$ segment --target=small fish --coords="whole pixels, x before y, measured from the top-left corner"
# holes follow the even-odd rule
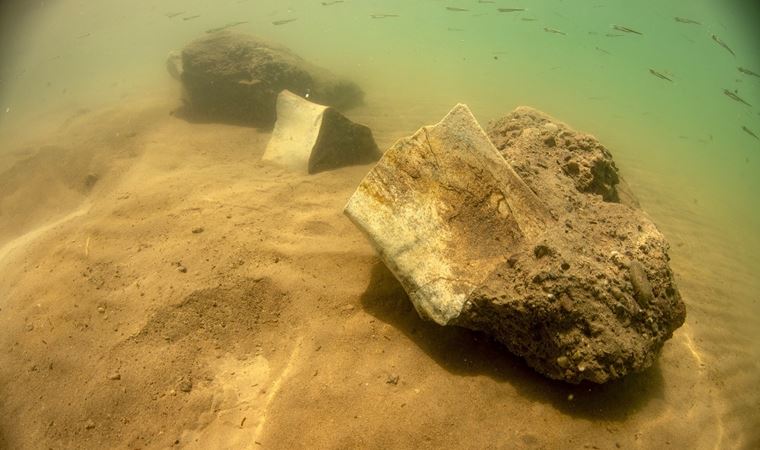
[[[457,12],[468,12],[469,10],[467,9],[455,7],[446,7],[447,10]]]
[[[78,38],[76,39],[80,39],[88,37],[92,34],[88,32],[83,34],[82,34],[76,37]]]
[[[555,34],[566,35],[566,33],[562,31],[556,29],[545,27],[544,30],[546,32]]]
[[[538,20],[534,18],[528,18],[524,17],[520,19],[523,21],[528,22],[533,22]]]
[[[165,14],[166,17],[171,18],[178,16],[185,13],[186,12],[183,11],[179,12],[169,13]]]
[[[760,77],[760,74],[754,72],[748,69],[742,67],[738,67],[738,70],[743,73],[749,75],[757,77]]]
[[[618,25],[613,25],[613,27],[612,28],[618,31],[640,35],[643,35],[643,33],[627,27]]]
[[[509,13],[512,12],[519,12],[526,11],[526,9],[524,8],[498,8],[498,11],[501,12]]]
[[[713,41],[714,41],[729,52],[734,56],[736,56],[733,50],[719,38],[714,34],[711,35]]]
[[[274,21],[271,23],[276,26],[287,24],[297,20],[297,18],[292,18],[290,19],[286,19]]]
[[[394,18],[399,17],[401,17],[399,15],[395,14],[372,14],[370,17],[374,19]]]
[[[679,17],[674,17],[674,20],[677,22],[686,24],[690,24],[701,25],[701,23],[697,21],[691,19]]]
[[[748,128],[746,126],[742,126],[742,130],[754,138],[758,140],[760,140],[760,138]]]
[[[207,30],[206,31],[208,34],[217,32],[221,31],[240,25],[248,23],[247,21],[238,21],[240,22],[235,22],[229,23],[223,26]]]
[[[655,70],[650,68],[649,71],[651,74],[661,79],[666,80],[670,82],[674,81],[669,77]]]
[[[625,35],[612,33],[607,33],[606,32],[605,37],[621,37]]]
[[[194,16],[183,17],[183,20],[186,21],[192,20],[197,18],[201,16],[199,15],[192,15]]]
[[[724,95],[725,95],[732,99],[736,101],[744,104],[751,107],[753,105],[751,105],[735,93],[727,89],[724,89]]]
[[[596,50],[607,55],[611,55],[611,53],[610,52],[603,49],[597,46],[598,47],[595,47]]]
[[[322,2],[320,3],[324,6],[329,6],[341,3],[343,3],[343,0],[336,0],[332,1]]]

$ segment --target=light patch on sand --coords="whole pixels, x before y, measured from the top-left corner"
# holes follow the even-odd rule
[[[681,334],[683,335],[686,341],[686,346],[698,364],[700,368],[704,368],[705,364],[695,345],[689,332],[685,332]],[[687,329],[688,325],[684,325],[684,331],[691,331]]]
[[[50,230],[71,220],[84,215],[89,212],[91,205],[88,201],[74,211],[59,219],[36,228],[10,241],[0,248],[0,268],[6,263],[6,258],[15,250],[21,248],[27,248],[30,244]]]
[[[692,338],[692,332],[691,328],[688,324],[684,324],[682,329],[679,335],[683,337],[687,348],[697,364],[701,374],[704,374],[704,369],[706,368],[706,364],[703,359],[697,346]],[[719,449],[724,448],[723,439],[725,433],[725,429],[722,418],[724,414],[714,413],[715,437],[714,449]],[[714,389],[707,389],[704,395],[709,396],[709,404],[717,407],[721,404],[716,397]],[[688,412],[688,416],[692,416],[694,412],[694,408]]]
[[[211,361],[210,366],[218,368],[214,385],[217,391],[213,395],[211,410],[202,415],[199,421],[201,425],[196,429],[184,431],[180,439],[187,448],[200,449],[216,448],[225,449],[250,448],[253,444],[252,428],[256,426],[263,414],[262,390],[266,388],[271,369],[268,360],[260,355],[250,360],[240,360],[228,354],[225,358]]]
[[[277,395],[281,387],[282,383],[288,376],[295,362],[298,358],[300,354],[303,337],[299,337],[290,356],[286,365],[281,374],[272,384],[269,390],[269,394],[264,405],[262,414],[254,433],[254,441],[256,441],[261,435],[268,417],[268,411],[271,404]]]
[[[262,356],[257,356],[251,360],[239,360],[230,355],[222,359],[210,362],[211,366],[218,368],[215,385],[218,392],[213,394],[212,408],[199,419],[201,425],[196,429],[184,431],[180,440],[186,448],[197,449],[229,449],[252,448],[263,433],[268,416],[269,408],[279,392],[283,383],[288,377],[300,354],[302,338],[298,338],[283,370],[275,379],[271,379],[272,373],[269,361]]]

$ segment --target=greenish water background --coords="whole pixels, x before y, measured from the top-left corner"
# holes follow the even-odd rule
[[[752,1],[578,1],[498,0],[494,2],[421,0],[349,1],[325,7],[318,1],[96,1],[58,0],[21,8],[24,14],[15,14],[5,5],[0,63],[0,153],[5,138],[22,129],[38,126],[54,113],[62,115],[174,88],[163,66],[168,53],[208,30],[235,21],[248,21],[237,28],[289,46],[306,59],[356,80],[367,91],[368,109],[382,110],[399,129],[409,131],[438,120],[455,102],[468,103],[483,124],[523,104],[536,107],[579,129],[596,135],[612,151],[619,166],[648,211],[673,243],[673,263],[689,308],[688,325],[724,383],[725,396],[730,399],[726,414],[747,423],[757,423],[760,398],[757,389],[760,355],[760,306],[758,302],[760,263],[760,141],[741,130],[744,125],[760,137],[760,79],[738,72],[739,65],[760,74],[760,16]],[[752,107],[735,102],[723,94],[724,89],[736,90]],[[610,27],[615,23],[640,31],[643,35],[618,33]],[[736,52],[734,57],[711,39],[713,33]],[[673,83],[651,76],[650,68],[672,77]],[[525,12],[499,13],[497,7],[526,8]],[[697,20],[701,25],[676,23],[675,16]],[[395,14],[399,16],[373,20],[370,14]],[[278,27],[271,22],[291,18],[298,20]],[[544,32],[544,27],[563,31],[566,35]],[[469,9],[461,12],[447,11],[446,6]]]
[[[308,59],[359,80],[371,97],[382,97],[399,108],[428,107],[431,119],[455,102],[467,102],[483,123],[523,104],[537,107],[603,139],[619,161],[641,161],[653,176],[670,179],[672,195],[681,194],[698,203],[724,226],[760,230],[760,217],[753,198],[760,189],[758,171],[760,143],[740,129],[744,125],[760,136],[760,79],[739,73],[739,65],[760,73],[760,34],[752,24],[752,2],[680,1],[598,2],[526,1],[479,3],[474,0],[350,1],[325,7],[318,1],[232,1],[226,2],[176,1],[95,2],[58,0],[34,7],[12,31],[6,31],[0,90],[3,112],[0,127],[7,128],[39,115],[44,110],[118,101],[123,95],[134,95],[167,82],[163,64],[167,53],[207,30],[237,20],[250,22],[237,27],[288,45]],[[723,88],[734,89],[754,107],[743,106],[723,95]],[[714,32],[737,53],[735,58],[709,38]],[[643,36],[620,33],[610,27],[616,23],[643,32]],[[650,75],[649,68],[672,75],[673,84]],[[701,21],[702,26],[674,22],[674,15]],[[526,12],[498,13],[496,7],[524,7]],[[743,240],[758,249],[758,233],[750,233]],[[370,14],[399,14],[399,18],[371,19]],[[565,36],[544,32],[544,26],[563,31]],[[298,19],[282,26],[272,25],[273,20]],[[446,6],[470,9],[466,12],[448,11]],[[166,13],[185,12],[170,19]],[[625,35],[607,38],[606,33]]]

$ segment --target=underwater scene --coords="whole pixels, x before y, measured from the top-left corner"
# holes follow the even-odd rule
[[[470,448],[475,449],[760,449],[760,3],[753,0],[589,1],[537,0],[132,0],[13,0],[0,3],[0,449]]]

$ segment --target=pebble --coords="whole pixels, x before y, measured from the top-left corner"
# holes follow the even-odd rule
[[[180,391],[185,392],[187,393],[191,391],[193,386],[191,381],[189,380],[184,379],[180,381],[179,386]]]
[[[105,312],[105,308],[102,306],[98,306],[97,308],[97,312],[101,314],[104,314]]]
[[[181,265],[177,267],[177,270],[181,273],[187,273],[187,268],[184,266]]]
[[[389,375],[386,381],[387,384],[397,385],[399,381],[400,377],[399,375]]]
[[[113,372],[108,375],[108,379],[111,380],[120,380],[121,378],[121,376],[119,372]]]
[[[91,420],[91,419],[87,421],[85,425],[85,429],[90,430],[95,428],[95,424],[93,420]]]
[[[193,234],[198,234],[203,232],[204,230],[204,228],[202,227],[197,227],[191,230]]]

